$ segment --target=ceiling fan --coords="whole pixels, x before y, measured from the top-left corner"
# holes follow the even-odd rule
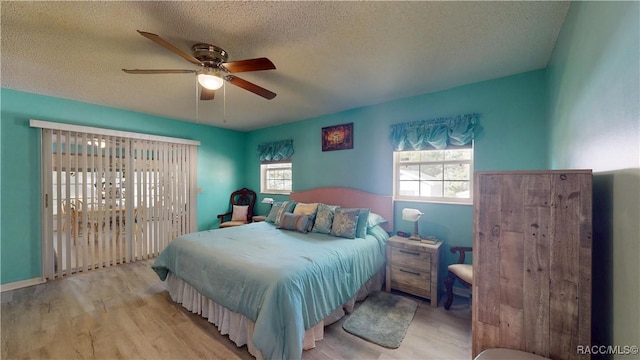
[[[199,43],[192,46],[192,54],[187,53],[155,34],[138,30],[137,31],[143,36],[182,57],[193,64],[201,66],[201,70],[175,69],[121,69],[127,74],[171,74],[196,73],[200,87],[200,100],[214,100],[215,91],[221,87],[225,81],[258,95],[269,100],[273,99],[277,94],[236,76],[231,73],[276,69],[275,65],[266,57],[228,62],[228,53],[223,49],[211,44]]]

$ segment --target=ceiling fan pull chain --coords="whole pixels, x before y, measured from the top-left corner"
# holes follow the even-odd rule
[[[195,80],[195,100],[196,118],[196,122],[199,123],[199,100],[198,96],[199,84],[197,79],[197,75],[196,73]]]
[[[223,123],[225,123],[225,125],[227,121],[226,116],[226,83],[227,82],[223,83]]]

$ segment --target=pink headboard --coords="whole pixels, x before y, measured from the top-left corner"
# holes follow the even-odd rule
[[[298,202],[307,203],[319,202],[331,205],[338,205],[345,208],[368,208],[373,212],[378,214],[385,218],[388,222],[380,225],[387,231],[392,231],[393,227],[393,214],[392,197],[388,196],[378,195],[348,188],[336,187],[322,187],[320,188],[292,192],[290,196],[291,200]]]

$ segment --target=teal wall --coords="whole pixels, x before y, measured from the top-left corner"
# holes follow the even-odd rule
[[[640,2],[574,2],[570,7],[548,68],[550,108],[550,163],[553,168],[588,168],[594,170],[593,231],[594,229],[592,339],[594,344],[615,345],[640,345],[640,237],[640,73]],[[629,357],[617,355],[620,359]]]
[[[344,186],[384,195],[392,195],[393,165],[392,148],[388,138],[390,124],[474,112],[481,114],[480,122],[481,130],[475,141],[475,170],[538,169],[546,168],[548,159],[546,75],[545,71],[541,70],[455,88],[444,91],[391,101],[383,104],[360,108],[288,124],[262,129],[249,133],[247,139],[248,146],[245,171],[248,187],[260,189],[259,160],[256,153],[257,147],[260,143],[290,138],[294,139],[293,171],[293,190],[301,190],[322,186]],[[399,213],[403,207],[418,208],[425,213],[419,224],[422,235],[429,234],[440,237],[446,244],[447,263],[453,262],[454,256],[447,250],[450,245],[472,245],[472,205],[460,205],[396,202],[395,207],[395,230],[413,231],[413,225],[402,221]],[[354,122],[354,149],[348,150],[321,152],[321,127]],[[259,211],[266,213],[269,207],[261,206]]]
[[[389,124],[473,112],[481,113],[481,130],[475,142],[475,170],[493,170],[589,168],[594,170],[594,245],[592,335],[594,344],[640,345],[640,239],[640,159],[639,64],[640,2],[573,2],[570,8],[547,69],[512,76],[338,113],[246,133],[240,133],[120,110],[6,90],[0,93],[2,102],[0,135],[1,157],[1,284],[38,277],[40,273],[39,208],[39,159],[36,130],[28,127],[28,118],[104,127],[200,140],[198,166],[199,186],[204,191],[198,196],[199,230],[216,227],[215,214],[222,212],[230,191],[243,186],[259,190],[259,164],[256,154],[257,144],[293,137],[295,150],[293,158],[294,190],[325,186],[346,186],[385,195],[392,195],[392,150],[387,138]],[[446,243],[445,250],[452,245],[470,245],[472,234],[472,206],[399,202],[396,206],[396,230],[412,230],[398,215],[400,209],[409,206],[421,209],[426,215],[421,218],[421,232],[440,236]],[[321,152],[320,131],[323,126],[354,122],[354,150]],[[265,214],[269,207],[259,204],[258,211]],[[449,254],[442,267],[455,259]]]
[[[216,215],[227,211],[229,194],[234,190],[243,186],[245,177],[243,164],[246,133],[228,130],[79,102],[9,90],[0,89],[1,109],[1,197],[0,214],[1,284],[36,278],[41,276],[40,209],[40,169],[39,130],[29,127],[29,120],[34,119],[136,132],[197,140],[201,142],[198,152],[198,187],[203,190],[198,195],[198,226],[200,230],[218,227]]]

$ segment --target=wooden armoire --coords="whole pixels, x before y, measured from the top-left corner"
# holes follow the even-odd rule
[[[472,311],[472,357],[489,348],[507,348],[525,351],[553,359],[584,359],[590,356],[579,354],[578,346],[589,346],[591,326],[592,218],[592,170],[548,171],[477,172],[474,176],[474,211]]]

